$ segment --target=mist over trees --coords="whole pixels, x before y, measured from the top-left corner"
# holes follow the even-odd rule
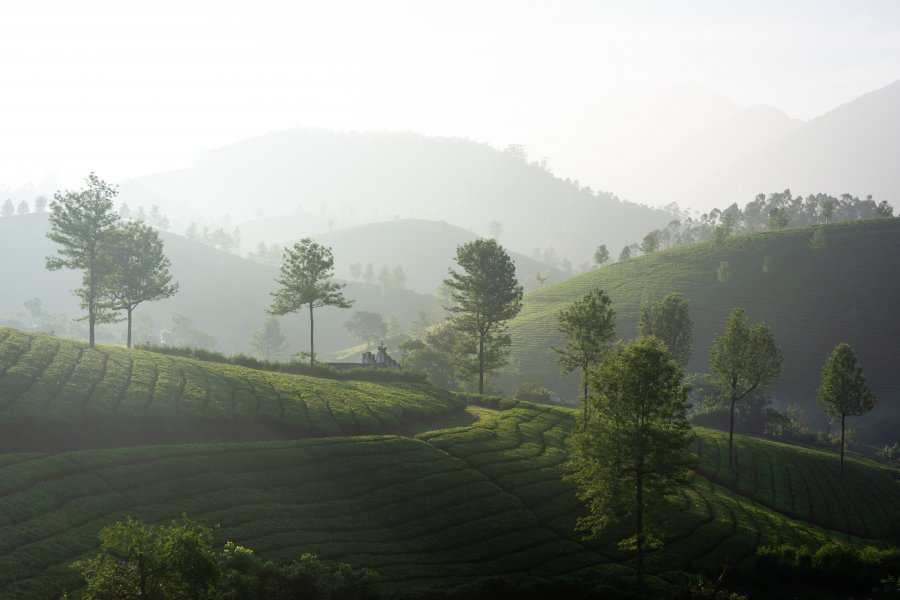
[[[716,208],[697,217],[682,213],[664,228],[651,231],[644,236],[641,250],[646,253],[661,248],[667,248],[712,239],[720,241],[739,234],[863,219],[891,217],[894,209],[886,199],[878,202],[870,196],[863,199],[846,193],[836,197],[821,193],[804,197],[800,195],[794,196],[788,188],[782,192],[758,195],[741,209],[736,202],[724,209]]]

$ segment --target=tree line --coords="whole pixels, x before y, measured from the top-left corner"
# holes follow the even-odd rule
[[[613,523],[632,523],[621,545],[636,552],[638,582],[643,582],[645,554],[660,543],[646,527],[648,513],[659,509],[673,489],[689,480],[695,460],[687,448],[693,437],[689,420],[688,384],[683,373],[691,352],[692,326],[687,301],[675,292],[640,309],[637,340],[615,342],[615,313],[606,291],[596,288],[558,314],[558,327],[565,337],[565,347],[555,348],[562,373],[581,369],[583,392],[580,426],[572,435],[566,477],[576,484],[578,496],[587,504],[590,514],[578,520],[578,528],[594,538]],[[710,378],[718,396],[729,405],[728,467],[735,470],[734,439],[735,408],[739,403],[773,381],[781,373],[782,357],[771,330],[763,324],[751,324],[742,308],[736,308],[726,317],[722,333],[715,336],[709,351]],[[849,344],[839,343],[825,362],[817,395],[821,407],[828,415],[841,417],[840,474],[844,467],[843,433],[846,416],[866,414],[876,402]]]

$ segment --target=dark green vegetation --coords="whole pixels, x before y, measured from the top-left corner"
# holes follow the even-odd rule
[[[402,431],[413,422],[447,416],[463,406],[450,395],[428,384],[412,382],[376,383],[361,381],[339,381],[301,375],[278,373],[114,347],[87,348],[81,343],[40,334],[27,334],[11,329],[0,329],[0,445],[6,451],[29,449],[60,449],[148,442],[278,438],[312,435],[340,435]]]
[[[590,581],[627,582],[633,575],[632,553],[617,548],[622,532],[613,527],[591,544],[582,543],[572,529],[582,510],[571,485],[561,479],[565,439],[576,425],[573,411],[504,400],[511,408],[468,427],[422,433],[415,439],[390,436],[351,437],[234,444],[202,444],[87,450],[53,455],[6,454],[0,471],[0,597],[44,597],[79,584],[69,562],[95,554],[99,529],[128,515],[154,524],[179,518],[182,513],[216,528],[216,545],[230,538],[265,557],[286,562],[308,551],[327,561],[340,561],[376,570],[385,590],[411,590],[469,583],[478,578],[504,576],[576,576]],[[791,544],[817,548],[829,539],[857,546],[885,543],[892,515],[900,514],[900,495],[892,472],[865,461],[848,459],[846,474],[858,489],[853,496],[837,487],[837,456],[737,437],[738,477],[724,469],[725,436],[701,429],[702,459],[698,476],[651,525],[666,546],[647,555],[648,582],[658,590],[673,589],[684,580],[677,568],[717,575],[726,563],[733,583],[755,575],[755,546]],[[796,519],[805,516],[821,525]]]
[[[517,282],[515,265],[503,248],[493,239],[479,239],[457,247],[456,260],[460,271],[451,269],[444,284],[449,290],[450,302],[446,309],[453,317],[451,326],[471,338],[470,354],[477,348],[478,393],[484,393],[484,373],[505,364],[506,350],[510,342],[506,329],[506,322],[520,312],[523,289]],[[493,361],[486,357],[493,353]]]
[[[720,333],[726,315],[736,306],[744,307],[752,323],[763,322],[771,329],[783,353],[782,376],[769,388],[777,402],[797,402],[813,418],[821,414],[814,401],[823,362],[837,342],[844,341],[853,347],[879,403],[868,416],[851,422],[871,439],[893,443],[900,428],[900,372],[896,369],[898,350],[895,331],[900,330],[900,319],[895,300],[900,294],[900,218],[823,225],[827,245],[821,249],[810,248],[811,228],[754,234],[732,238],[718,245],[712,241],[659,252],[612,265],[527,294],[520,315],[510,322],[513,363],[521,374],[505,378],[504,388],[514,389],[518,380],[533,378],[573,401],[578,395],[578,377],[563,379],[557,375],[550,347],[564,342],[556,327],[556,313],[597,286],[609,292],[618,317],[617,335],[627,339],[635,336],[640,304],[678,291],[688,300],[694,327],[692,356],[687,371],[708,371],[707,357],[714,333]],[[721,261],[728,261],[732,275],[726,282],[717,281],[716,271]]]

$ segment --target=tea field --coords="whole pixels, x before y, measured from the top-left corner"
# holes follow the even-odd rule
[[[388,435],[316,438],[286,441],[141,446],[47,454],[29,453],[5,454],[0,461],[0,597],[46,597],[79,584],[68,564],[96,550],[99,529],[126,516],[162,523],[184,514],[213,526],[220,543],[230,538],[266,557],[287,561],[302,552],[377,570],[385,589],[444,588],[482,578],[508,575],[547,578],[563,575],[591,579],[629,574],[631,556],[616,545],[620,531],[610,530],[605,538],[585,543],[572,527],[582,510],[569,483],[562,479],[566,436],[576,424],[573,411],[518,402],[518,407],[497,412],[481,411],[482,419],[473,425],[422,433],[414,438]],[[662,586],[680,569],[717,575],[723,564],[739,572],[753,573],[753,549],[761,544],[792,543],[815,547],[828,540],[843,540],[855,545],[884,543],[889,534],[884,528],[900,494],[896,473],[864,460],[852,461],[853,484],[864,482],[869,503],[858,506],[856,496],[803,478],[803,474],[836,467],[836,456],[739,437],[737,477],[729,479],[721,468],[722,437],[720,433],[699,430],[700,467],[691,484],[675,496],[653,525],[666,544],[648,557],[648,566]],[[792,494],[809,499],[809,510],[783,499]]]

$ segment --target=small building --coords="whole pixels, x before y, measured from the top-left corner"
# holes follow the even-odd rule
[[[387,368],[397,370],[401,369],[401,365],[390,356],[387,352],[383,340],[377,348],[377,353],[373,355],[372,351],[367,351],[362,354],[362,366],[371,366],[381,368]]]

